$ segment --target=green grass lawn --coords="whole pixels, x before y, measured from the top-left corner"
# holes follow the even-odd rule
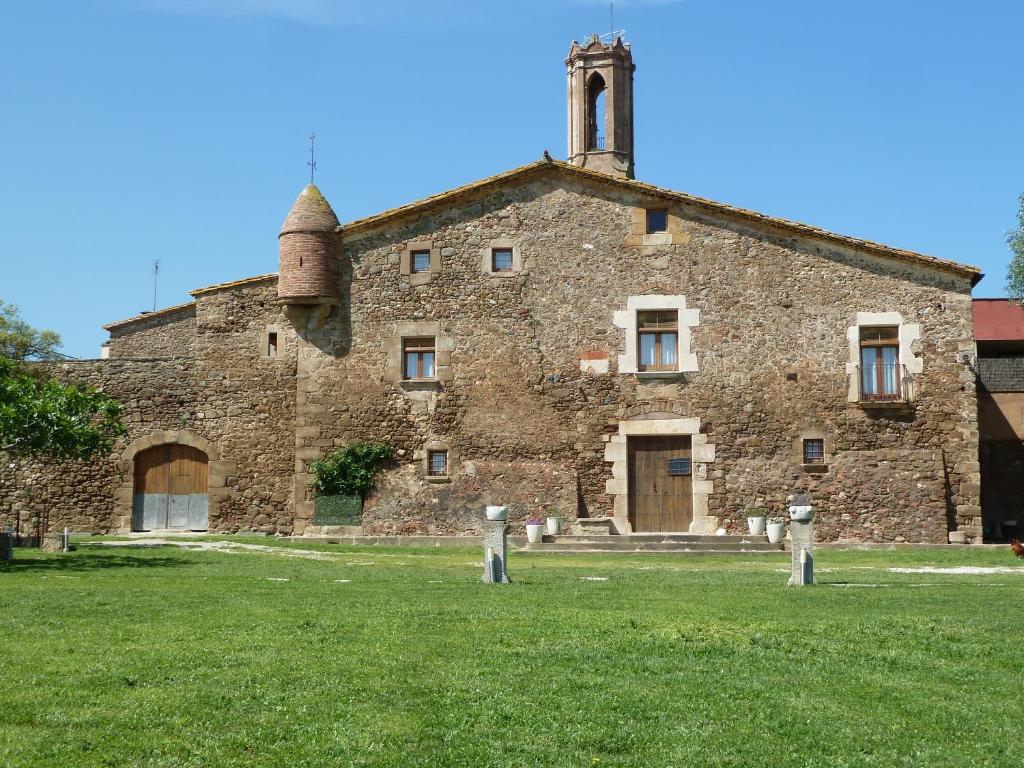
[[[819,587],[787,589],[788,556],[511,556],[511,586],[483,586],[477,549],[411,549],[296,545],[260,538],[234,539],[282,547],[280,554],[82,547],[67,556],[17,550],[17,563],[0,567],[0,765],[7,766],[945,766],[1020,766],[1023,713],[1019,668],[1024,651],[1020,601],[1024,572],[966,575],[889,573],[888,566],[1015,565],[1008,551],[818,552]],[[283,556],[295,545],[331,553],[326,561]]]

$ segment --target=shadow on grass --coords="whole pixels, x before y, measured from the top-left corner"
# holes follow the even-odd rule
[[[36,553],[30,556],[19,556],[20,550],[16,549],[14,562],[0,562],[0,575],[7,573],[40,572],[86,572],[120,568],[142,569],[179,567],[193,565],[189,561],[169,557],[141,557],[126,553],[90,553],[86,555],[72,553],[66,554],[41,555]]]

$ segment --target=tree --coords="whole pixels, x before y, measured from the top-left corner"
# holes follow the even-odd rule
[[[0,485],[8,477],[18,479],[20,466],[33,459],[88,459],[111,454],[117,438],[128,432],[121,419],[122,409],[119,403],[94,388],[64,384],[49,374],[43,366],[28,364],[27,360],[47,360],[62,357],[56,350],[60,343],[60,336],[52,331],[38,331],[22,320],[15,306],[0,301],[0,456],[5,466]],[[46,510],[31,512],[29,523],[38,539],[48,527]],[[24,500],[32,501],[31,488],[25,487],[18,493]],[[19,538],[22,524],[20,512],[16,512],[14,521]]]
[[[98,455],[108,455],[113,449],[115,440],[127,432],[121,420],[122,409],[119,403],[94,388],[63,384],[56,379],[25,367],[14,361],[0,357],[0,451],[15,459],[56,458],[88,459]]]
[[[1016,228],[1007,233],[1007,241],[1013,254],[1008,269],[1007,280],[1005,288],[1009,297],[1020,302],[1024,302],[1024,194],[1022,194],[1019,201],[1020,205],[1018,213],[1018,224]]]
[[[21,318],[18,308],[12,304],[7,304],[0,300],[0,357],[18,361],[33,360],[52,360],[64,357],[56,351],[61,345],[61,338],[56,332],[49,330],[36,330]]]

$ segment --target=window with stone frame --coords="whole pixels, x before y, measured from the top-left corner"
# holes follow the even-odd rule
[[[637,334],[638,338],[637,355],[637,370],[642,372],[659,371],[676,371],[678,367],[678,310],[670,310],[637,311]]]
[[[427,473],[429,477],[447,477],[448,473],[448,450],[428,450],[427,461]]]
[[[492,262],[492,272],[509,272],[513,271],[513,248],[492,248],[491,254]]]
[[[430,249],[414,250],[410,252],[410,274],[428,273],[430,270]]]
[[[646,209],[646,233],[650,234],[666,232],[668,228],[668,214],[667,209],[661,208],[657,209]]]
[[[859,367],[860,399],[866,401],[897,401],[901,399],[902,368],[899,357],[899,330],[897,326],[869,326],[860,328],[860,352]]]
[[[824,439],[818,438],[805,438],[802,442],[803,465],[823,465],[825,462]]]
[[[434,337],[417,337],[404,339],[402,343],[403,359],[403,379],[411,381],[422,380],[435,380],[435,352],[436,342]]]

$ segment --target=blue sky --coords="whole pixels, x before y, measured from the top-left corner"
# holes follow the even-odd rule
[[[68,354],[94,358],[105,335],[99,325],[152,308],[152,260],[161,260],[158,305],[181,303],[197,287],[276,270],[278,227],[307,178],[307,135],[317,131],[318,183],[344,222],[538,159],[544,150],[565,157],[565,57],[571,40],[609,29],[608,3],[582,0],[429,0],[95,0],[91,2],[5,2],[0,13],[0,203],[3,266],[0,298],[18,304],[31,324],[60,331]],[[636,173],[641,180],[852,235],[981,266],[987,274],[974,295],[1001,295],[1009,256],[1004,234],[1015,222],[1018,196],[1024,191],[1024,101],[1021,97],[1023,3],[874,0],[638,0],[615,3],[615,26],[626,29],[636,63]]]

